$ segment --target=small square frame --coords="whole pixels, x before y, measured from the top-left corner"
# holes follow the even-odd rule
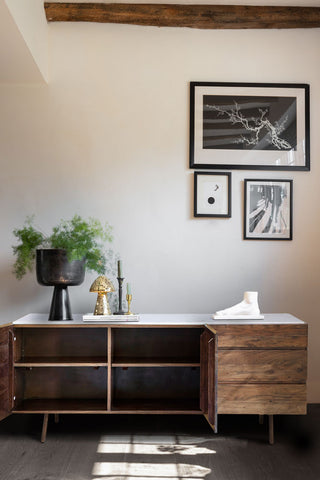
[[[244,179],[244,239],[249,240],[292,240],[293,180],[289,179]]]
[[[231,172],[194,172],[194,217],[210,217],[231,218]]]

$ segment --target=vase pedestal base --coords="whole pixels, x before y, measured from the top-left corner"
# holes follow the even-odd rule
[[[68,287],[59,285],[54,287],[49,317],[48,320],[51,321],[69,321],[73,320],[71,310],[70,302],[69,298]]]

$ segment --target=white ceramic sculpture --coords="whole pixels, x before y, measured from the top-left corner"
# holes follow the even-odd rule
[[[247,291],[249,292],[244,292],[244,296],[243,301],[235,305],[230,307],[223,310],[217,311],[213,316],[214,319],[261,319],[265,316],[261,315],[258,303],[258,292]]]

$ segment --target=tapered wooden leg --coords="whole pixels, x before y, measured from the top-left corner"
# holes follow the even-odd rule
[[[269,415],[269,442],[272,446],[274,443],[274,420],[273,415]]]
[[[59,423],[59,414],[56,414],[55,413],[54,418],[55,423]]]
[[[264,422],[264,415],[259,415],[259,424],[263,424]]]
[[[44,443],[46,439],[47,430],[48,422],[48,414],[44,414],[42,430],[41,438],[41,442]]]

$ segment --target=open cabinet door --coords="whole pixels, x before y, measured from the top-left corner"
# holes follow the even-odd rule
[[[13,332],[11,326],[0,326],[0,420],[5,418],[11,414],[12,406],[12,386],[13,378],[12,380],[13,357],[13,347],[12,342]]]
[[[204,331],[201,335],[200,342],[200,407],[203,412],[205,417],[216,434],[217,432],[217,336],[215,331],[211,326],[206,326]]]

